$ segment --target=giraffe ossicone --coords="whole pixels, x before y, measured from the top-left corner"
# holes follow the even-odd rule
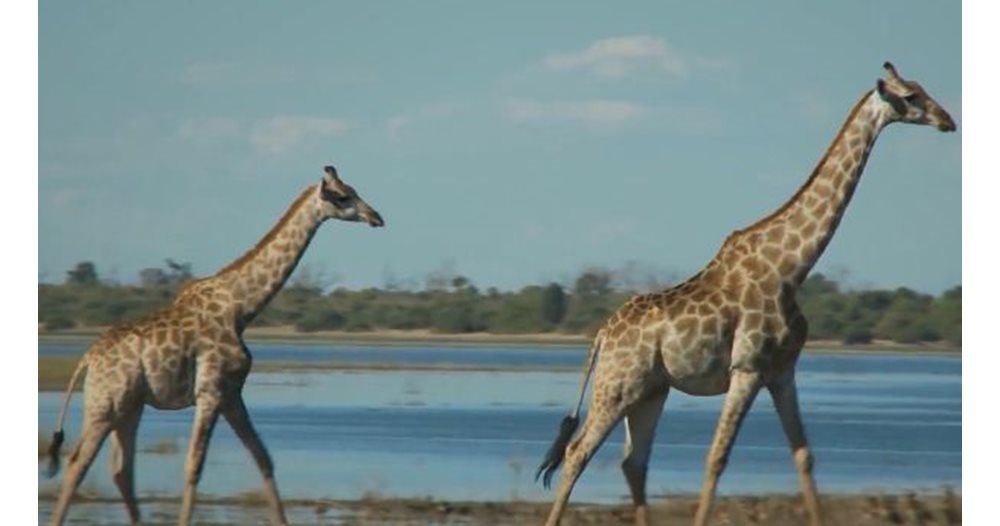
[[[918,83],[903,79],[889,62],[884,63],[887,75],[858,101],[809,178],[784,206],[748,227],[731,233],[706,267],[685,282],[664,291],[633,297],[618,309],[599,330],[592,345],[576,409],[563,422],[557,438],[538,471],[546,484],[562,462],[566,465],[546,525],[558,524],[576,480],[607,435],[624,418],[626,426],[626,443],[622,468],[635,508],[636,524],[647,524],[646,476],[656,427],[670,387],[695,395],[727,394],[708,456],[695,524],[706,525],[717,486],[742,421],[761,387],[769,390],[791,449],[811,525],[822,521],[812,470],[813,462],[800,416],[794,369],[807,335],[807,323],[796,302],[795,293],[829,243],[858,183],[869,154],[881,130],[893,121],[929,125],[943,131],[955,131],[953,119]],[[583,430],[573,439],[573,429],[565,429],[567,422],[574,424],[591,377],[594,385]]]
[[[79,440],[68,461],[62,490],[50,520],[54,526],[63,523],[73,495],[108,434],[112,437],[112,475],[133,525],[141,521],[134,489],[134,462],[136,433],[145,405],[161,409],[179,409],[195,405],[195,419],[185,465],[185,479],[178,524],[189,524],[210,436],[220,414],[225,418],[254,459],[264,479],[264,495],[273,524],[287,523],[274,478],[272,458],[252,425],[241,391],[251,367],[252,357],[241,336],[245,328],[281,288],[304,253],[320,225],[328,219],[367,223],[373,227],[384,226],[383,218],[328,166],[320,182],[303,190],[273,228],[248,252],[210,277],[195,280],[184,285],[170,305],[138,321],[114,327],[99,337],[85,352],[70,381],[50,450],[50,470],[53,475],[59,466],[59,450],[63,440],[63,423],[74,387],[85,369],[83,419]]]

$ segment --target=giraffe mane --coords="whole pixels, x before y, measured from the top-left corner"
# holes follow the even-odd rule
[[[828,146],[826,150],[809,177],[787,201],[779,208],[770,214],[758,220],[752,224],[746,227],[735,231],[732,235],[735,236],[748,233],[770,222],[787,210],[797,201],[810,185],[819,175],[830,155],[834,146],[846,132],[850,124],[854,119],[858,112],[874,91],[870,90],[863,95],[855,104],[844,121],[838,132]]]
[[[217,272],[216,276],[241,268],[243,266],[264,249],[284,228],[294,215],[313,194],[316,189],[315,185],[311,185],[303,191],[289,207],[278,221],[257,244],[241,256]]]

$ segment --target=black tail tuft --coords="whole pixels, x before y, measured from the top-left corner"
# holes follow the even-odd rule
[[[53,477],[58,472],[60,463],[59,460],[59,455],[61,447],[64,441],[64,434],[62,430],[54,432],[52,440],[48,450],[49,456],[48,476]]]
[[[559,433],[546,455],[542,463],[536,472],[535,479],[537,481],[544,471],[543,481],[543,485],[547,490],[550,486],[552,477],[555,472],[563,461],[565,450],[579,424],[579,417],[571,416],[566,416],[560,423]]]

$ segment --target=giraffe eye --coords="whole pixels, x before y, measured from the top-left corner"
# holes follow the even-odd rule
[[[917,103],[919,99],[919,95],[916,93],[910,93],[910,94],[903,96],[904,101],[908,102],[907,103],[912,105]]]
[[[343,208],[351,204],[353,196],[341,193],[325,188],[322,190],[322,195],[325,200],[338,207]]]

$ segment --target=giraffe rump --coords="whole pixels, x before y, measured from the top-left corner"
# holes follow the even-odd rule
[[[547,490],[550,486],[552,477],[555,472],[563,461],[566,448],[569,443],[579,424],[579,420],[578,416],[572,415],[568,415],[561,421],[558,435],[547,453],[542,463],[536,472],[535,481],[542,475],[543,485]]]

